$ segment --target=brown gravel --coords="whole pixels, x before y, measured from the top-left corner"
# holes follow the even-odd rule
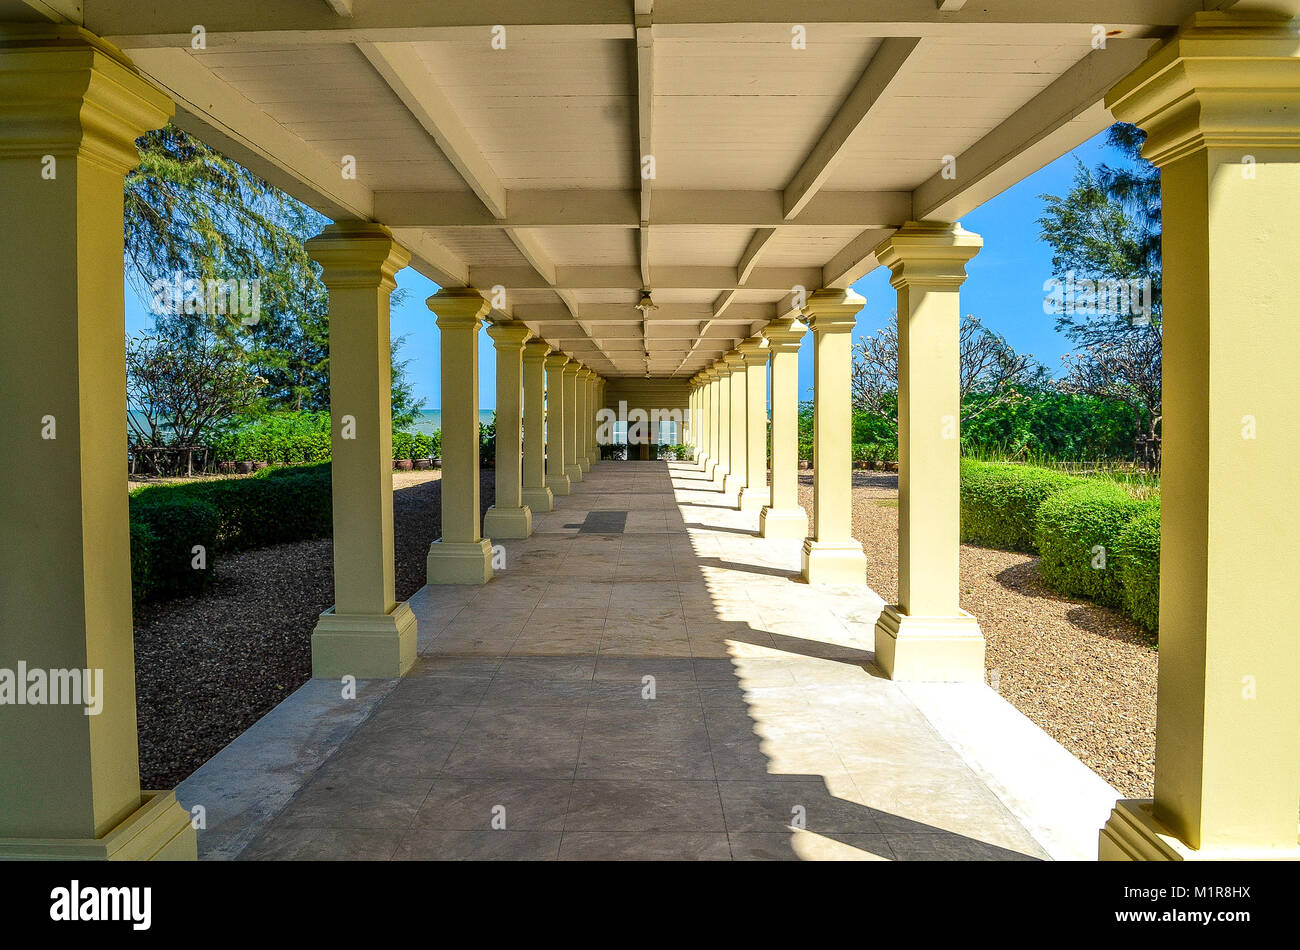
[[[311,677],[310,637],[319,614],[333,603],[332,539],[322,539],[260,549],[218,558],[213,586],[204,596],[178,599],[137,607],[135,622],[135,658],[141,780],[144,788],[172,788]],[[440,535],[440,471],[394,472],[396,597],[404,600],[424,584],[428,545]],[[481,508],[484,512],[494,499],[492,470],[482,471]]]
[[[977,616],[987,641],[986,663],[990,682],[1012,704],[1127,797],[1152,796],[1157,655],[1149,636],[1120,612],[1048,591],[1039,578],[1037,556],[961,545],[962,608]],[[897,473],[855,472],[853,478],[853,535],[862,543],[868,558],[868,584],[890,603],[897,598]],[[812,473],[800,472],[800,501],[812,520]]]

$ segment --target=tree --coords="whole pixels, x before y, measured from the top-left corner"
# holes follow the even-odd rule
[[[979,318],[967,313],[960,323],[960,355],[959,376],[963,423],[1018,397],[1023,389],[1041,385],[1047,372],[1030,354],[1018,354],[1002,336],[983,325]],[[895,310],[890,324],[871,336],[854,343],[851,386],[854,408],[893,421],[897,414],[898,343],[898,315]],[[971,399],[975,394],[984,398]]]
[[[1064,391],[1124,400],[1138,409],[1145,424],[1144,439],[1155,441],[1161,416],[1162,335],[1161,280],[1161,216],[1159,171],[1139,155],[1145,134],[1135,126],[1120,123],[1111,127],[1107,142],[1125,157],[1127,165],[1114,167],[1104,164],[1094,171],[1078,162],[1071,190],[1065,198],[1044,194],[1045,210],[1039,222],[1042,237],[1052,248],[1057,285],[1062,275],[1069,275],[1069,286],[1082,288],[1082,296],[1062,297],[1055,324],[1077,348],[1062,358],[1068,373],[1060,384]],[[1142,304],[1134,308],[1133,299],[1140,287]],[[1127,299],[1128,306],[1112,306]],[[1126,294],[1111,293],[1127,287]]]

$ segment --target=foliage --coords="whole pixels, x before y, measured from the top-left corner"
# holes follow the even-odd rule
[[[493,411],[492,422],[479,424],[480,459],[480,465],[494,465],[496,456],[496,413]]]
[[[1131,459],[1133,455],[1133,435],[1142,420],[1141,412],[1127,401],[1059,391],[1053,387],[1026,392],[1023,398],[1003,403],[990,411],[977,414],[961,428],[962,454],[986,453],[1024,460],[1039,457],[1070,461],[1109,459]]]
[[[133,599],[139,601],[201,593],[212,579],[219,524],[218,509],[207,501],[191,494],[159,495],[143,499],[138,493],[130,502]],[[194,568],[195,546],[203,547],[204,568]]]
[[[1033,552],[1036,516],[1043,501],[1077,482],[1069,476],[1043,468],[1009,464],[988,464],[971,460],[962,460],[960,481],[961,541],[1006,550]]]
[[[297,465],[328,460],[331,454],[330,415],[326,412],[271,412],[246,421],[217,440],[214,447],[217,461],[258,461],[284,465]]]
[[[1115,552],[1123,593],[1123,605],[1126,612],[1152,633],[1158,629],[1159,611],[1160,534],[1161,518],[1160,506],[1158,499],[1125,525],[1118,535]]]
[[[1049,496],[1039,506],[1036,519],[1035,542],[1041,557],[1040,570],[1045,581],[1053,588],[1067,594],[1087,597],[1110,606],[1122,605],[1122,584],[1115,554],[1118,538],[1124,526],[1142,510],[1144,503],[1135,499],[1120,486],[1110,482],[1081,480],[1079,484]]]

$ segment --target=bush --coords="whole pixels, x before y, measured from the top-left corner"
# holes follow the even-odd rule
[[[1150,503],[1122,529],[1116,541],[1116,557],[1122,588],[1123,605],[1126,612],[1150,632],[1158,631],[1159,609],[1160,529],[1161,523],[1160,504]]]
[[[1037,512],[1035,538],[1041,558],[1040,571],[1048,585],[1064,594],[1088,597],[1102,604],[1119,607],[1122,602],[1122,584],[1117,566],[1116,549],[1121,530],[1145,507],[1119,486],[1108,482],[1083,482],[1051,495],[1041,502]]]
[[[1049,497],[1078,483],[1077,479],[1052,470],[1011,464],[987,464],[963,459],[961,466],[960,489],[961,541],[999,549],[1027,552],[1035,551],[1035,521],[1040,505]]]
[[[214,444],[214,456],[219,461],[264,461],[269,463],[290,465],[327,460],[330,456],[330,415],[325,412],[276,412],[248,421],[217,439]]]
[[[147,498],[140,493],[131,499],[130,509],[131,527],[133,599],[138,601],[198,593],[208,585],[213,574],[213,555],[218,545],[219,513],[214,505],[192,495],[177,494]],[[204,548],[204,567],[200,569],[193,566],[196,544]]]
[[[413,457],[412,453],[413,447],[413,434],[397,431],[392,432],[392,458],[396,460],[399,459],[409,459]]]

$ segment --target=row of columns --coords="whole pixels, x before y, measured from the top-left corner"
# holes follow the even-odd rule
[[[1300,244],[1300,39],[1286,16],[1216,11],[1198,15],[1107,96],[1108,109],[1148,131],[1145,155],[1161,168],[1164,223],[1164,426],[1160,658],[1154,799],[1119,803],[1100,837],[1103,858],[1297,858],[1300,670],[1292,590],[1300,568],[1300,517],[1290,500],[1300,457],[1300,380],[1292,364],[1300,346],[1300,303],[1286,289]],[[74,26],[0,28],[0,192],[0,401],[14,431],[0,491],[0,603],[5,604],[0,669],[102,670],[101,711],[90,717],[75,703],[5,709],[0,721],[0,858],[194,858],[195,828],[171,792],[141,791],[138,770],[127,503],[121,484],[123,360],[122,203],[124,174],[138,162],[134,139],[165,124],[175,108],[110,46]],[[979,240],[951,224],[909,223],[876,251],[899,294],[900,596],[877,627],[877,656],[892,676],[964,676],[982,647],[974,621],[957,608],[956,360],[959,283]],[[399,675],[411,654],[415,625],[393,599],[387,299],[405,252],[374,225],[336,225],[311,244],[330,289],[334,461],[336,604],[318,628],[322,675]],[[693,439],[703,470],[724,478],[744,463],[728,487],[766,498],[760,518],[769,538],[797,528],[797,348],[808,327],[816,346],[814,532],[804,543],[804,574],[815,583],[822,561],[859,583],[859,553],[848,546],[848,331],[860,300],[839,291],[818,291],[797,321],[777,321],[762,333],[772,371],[772,478],[762,485],[750,440],[759,438],[758,392],[745,351],[695,378]],[[444,291],[432,298],[444,335],[444,545],[478,556],[476,330],[487,309],[473,292]],[[523,344],[523,414],[523,463],[518,507],[541,505],[573,471],[556,448],[565,398],[551,358]],[[735,365],[746,366],[742,443],[729,409]],[[341,437],[342,415],[353,417],[355,438]],[[545,366],[549,406],[537,385]]]

